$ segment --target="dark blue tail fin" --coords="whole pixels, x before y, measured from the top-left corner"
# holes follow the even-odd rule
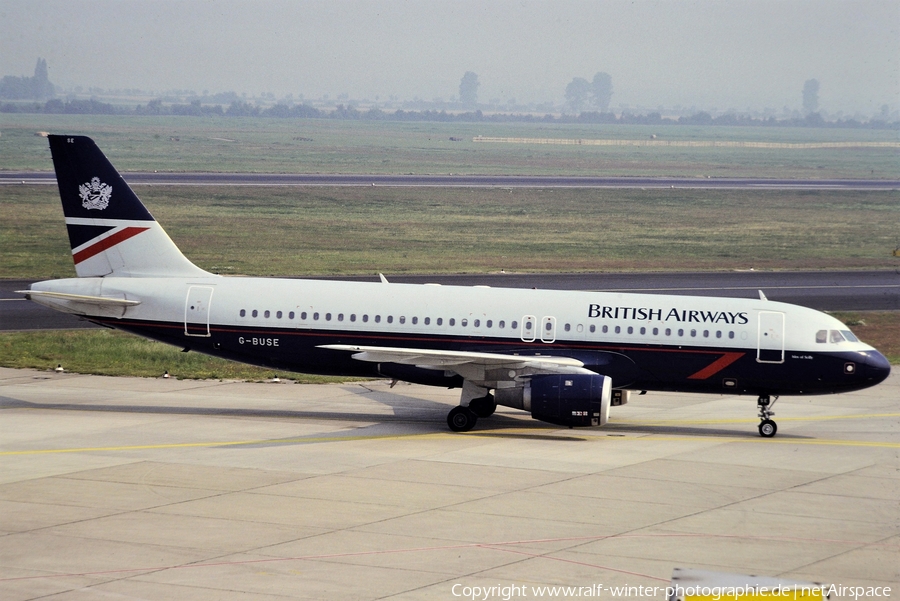
[[[81,277],[124,276],[190,276],[209,275],[186,259],[90,137],[50,135],[49,142],[77,274]]]

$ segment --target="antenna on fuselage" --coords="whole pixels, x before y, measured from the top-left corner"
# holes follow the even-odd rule
[[[760,300],[765,301],[767,301],[768,300],[766,296],[763,292],[762,290],[758,290]]]

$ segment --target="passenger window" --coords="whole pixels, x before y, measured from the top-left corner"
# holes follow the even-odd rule
[[[424,320],[424,324],[426,325],[430,325],[430,317],[425,317]]]
[[[548,321],[545,325],[545,330],[549,332],[550,331],[551,331],[553,326],[552,322],[550,322]]]
[[[364,314],[362,317],[362,321],[365,323],[367,323],[369,319],[369,318],[368,314]]]
[[[633,332],[633,328],[632,326],[628,326],[627,331],[628,334],[632,334]]]
[[[571,328],[570,324],[566,323],[564,326],[564,330],[567,332],[568,332],[572,329]],[[548,326],[550,325],[549,323]]]
[[[733,331],[730,331],[729,334],[729,339],[734,339],[735,335]]]
[[[589,330],[591,333],[595,333],[596,330],[596,326],[592,324],[591,326],[590,324]]]
[[[646,329],[645,327],[641,327],[640,329],[640,333],[641,335],[645,335],[646,333]]]
[[[486,323],[486,327],[488,328],[492,328],[493,323],[492,320],[487,320]]]
[[[582,333],[584,328],[582,324],[578,324],[576,330],[578,333]]]
[[[665,331],[665,335],[667,336],[671,336],[671,328],[666,328]]]
[[[418,323],[418,318],[416,317],[412,317],[412,324],[414,324],[414,325]]]
[[[276,317],[277,319],[281,319],[283,314],[282,311],[277,311],[276,313]]]
[[[254,317],[254,318],[258,316],[258,312],[257,310],[253,310],[252,313],[252,317]]]
[[[827,330],[820,330],[816,332],[816,343],[826,343],[827,341]]]
[[[374,318],[375,323],[380,323],[381,321],[381,317],[380,315],[376,315]]]
[[[441,326],[443,323],[443,319],[439,317],[439,318],[436,319],[436,325]]]
[[[505,328],[505,322],[504,320],[500,320],[498,323],[498,328],[503,329]]]
[[[465,319],[462,319],[460,323],[461,327],[466,327],[468,324],[468,320],[464,318]]]
[[[532,326],[532,325],[531,321],[529,321],[525,323],[525,329],[527,330],[531,330]]]
[[[351,322],[355,322],[356,320],[356,315],[354,314],[350,314],[350,320]]]
[[[332,317],[332,314],[330,313],[326,313],[325,315],[325,319],[326,321],[330,321]]]
[[[316,322],[319,318],[319,314],[318,312],[314,312],[313,315],[313,320],[316,320]]]
[[[653,329],[653,335],[656,336],[659,334],[659,329],[655,327]]]
[[[722,333],[721,331],[717,331],[716,334],[716,338],[720,338],[719,339],[722,337]]]
[[[448,325],[451,326],[455,326],[455,318],[450,318],[448,322]]]
[[[480,321],[479,319],[475,319],[473,322],[473,326],[476,328],[480,327]]]
[[[704,330],[703,332],[703,336],[704,338],[708,338],[709,336],[709,332],[708,330]]]
[[[603,325],[602,328],[602,333],[608,333],[609,329],[607,325]]]
[[[301,312],[301,320],[306,320],[307,318],[307,314],[304,310],[304,312]]]
[[[830,342],[835,343],[843,342],[844,338],[840,331],[834,330],[830,330]]]
[[[269,310],[265,310],[264,314],[264,318],[269,318],[270,316],[270,312]]]
[[[616,327],[615,325],[615,333],[618,334],[621,332],[621,327],[617,325]]]
[[[345,314],[342,313],[338,314],[337,319],[339,321],[343,321],[344,319],[344,315]]]
[[[399,319],[399,323],[401,324],[405,324],[406,320],[405,316],[400,316]]]
[[[389,315],[386,320],[389,324],[393,323],[393,316]]]
[[[240,317],[245,317],[246,315],[246,311],[245,309],[241,309],[240,312]]]
[[[514,330],[518,328],[518,323],[517,321],[513,321],[510,326],[512,330],[513,329]]]
[[[684,331],[683,329],[679,329],[678,331],[678,335],[679,337],[684,336]]]
[[[293,320],[295,317],[295,313],[294,311],[290,311],[288,316],[290,320]]]

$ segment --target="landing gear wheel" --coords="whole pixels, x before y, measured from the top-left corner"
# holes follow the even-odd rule
[[[759,432],[761,436],[769,438],[774,437],[777,431],[777,424],[773,421],[769,419],[765,419],[758,425]]]
[[[775,413],[772,408],[778,399],[776,395],[773,400],[768,394],[761,394],[758,399],[758,416],[761,421],[758,427],[760,435],[767,438],[774,437],[777,431],[777,426],[775,422],[770,419]]]
[[[455,432],[465,432],[471,430],[475,425],[477,421],[477,416],[467,407],[457,406],[448,413],[447,422],[450,429]]]
[[[487,396],[472,400],[469,404],[469,409],[479,418],[486,418],[491,416],[495,411],[497,406],[492,396],[488,394]]]

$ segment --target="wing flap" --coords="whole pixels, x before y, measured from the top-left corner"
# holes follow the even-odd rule
[[[554,367],[583,367],[584,363],[574,358],[543,355],[510,355],[506,354],[428,349],[419,349],[347,345],[322,345],[317,348],[352,352],[355,360],[380,363],[398,363],[402,364],[435,367],[452,367],[467,364],[473,364],[485,366],[522,366],[539,364],[547,368]]]

